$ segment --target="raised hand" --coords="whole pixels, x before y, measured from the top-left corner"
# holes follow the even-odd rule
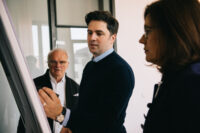
[[[56,119],[56,115],[57,116],[61,113],[63,108],[61,104],[59,99],[56,94],[52,89],[45,87],[42,88],[38,91],[40,98],[42,105],[43,103],[44,110],[47,116],[48,117],[54,120]]]

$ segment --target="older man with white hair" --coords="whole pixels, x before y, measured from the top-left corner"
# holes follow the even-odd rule
[[[68,56],[66,51],[62,49],[58,48],[53,50],[48,54],[48,64],[49,70],[48,68],[45,74],[34,79],[34,82],[38,91],[40,89],[43,87],[47,87],[52,89],[57,95],[59,99],[62,106],[65,107],[67,106],[68,109],[72,109],[75,105],[76,106],[78,99],[79,85],[73,80],[66,75],[66,71],[68,67],[69,62],[68,61]],[[62,128],[63,127],[61,122],[63,118],[62,116],[64,116],[66,112],[66,110],[64,107],[62,110],[62,114],[59,116],[54,120],[48,118],[49,124],[53,133],[60,133],[60,132]],[[26,132],[26,130],[23,125],[21,119],[18,128],[18,132],[22,133],[25,132]],[[47,103],[43,103],[44,109]]]

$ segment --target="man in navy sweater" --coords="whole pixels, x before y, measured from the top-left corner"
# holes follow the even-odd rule
[[[88,28],[88,46],[90,51],[93,55],[93,59],[88,63],[84,69],[80,86],[79,98],[79,102],[76,109],[65,112],[65,108],[64,108],[57,102],[56,95],[52,91],[47,88],[43,88],[39,93],[41,98],[41,103],[47,103],[44,109],[48,117],[55,119],[59,116],[64,112],[65,118],[60,121],[62,124],[65,123],[66,127],[70,128],[73,133],[126,133],[126,129],[123,125],[125,119],[127,106],[133,90],[134,84],[134,76],[131,68],[126,61],[119,56],[113,49],[113,45],[117,35],[118,27],[118,22],[109,12],[103,11],[95,11],[87,14],[85,18]]]

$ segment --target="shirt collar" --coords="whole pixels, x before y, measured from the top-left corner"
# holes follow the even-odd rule
[[[113,48],[112,48],[108,50],[102,54],[94,58],[93,59],[94,62],[97,62],[103,59],[107,56],[111,54],[114,50]]]
[[[50,80],[55,83],[57,83],[56,79],[51,75],[50,70],[49,72]],[[65,77],[64,75],[60,82],[64,82],[65,81]]]

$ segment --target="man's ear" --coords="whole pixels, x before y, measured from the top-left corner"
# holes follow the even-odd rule
[[[115,34],[111,35],[111,38],[113,42],[114,43],[116,39],[117,35],[118,34]]]
[[[67,63],[66,66],[67,64],[66,71],[68,69],[69,65],[69,61],[65,62]]]

